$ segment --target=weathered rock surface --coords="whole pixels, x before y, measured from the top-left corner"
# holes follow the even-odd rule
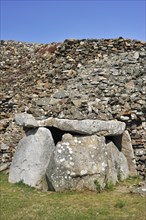
[[[66,119],[50,118],[43,120],[37,120],[30,114],[22,113],[20,114],[16,114],[15,119],[17,125],[22,126],[26,131],[26,137],[20,141],[11,166],[9,180],[11,182],[18,182],[21,180],[25,183],[32,186],[41,188],[43,183],[45,182],[45,189],[58,191],[73,190],[82,191],[85,189],[96,190],[96,181],[103,189],[106,184],[109,181],[115,184],[119,179],[122,180],[127,178],[129,174],[129,170],[126,156],[128,160],[130,166],[133,155],[130,143],[130,136],[128,136],[128,132],[124,133],[125,127],[126,127],[124,122],[114,121],[107,121],[86,119],[82,120],[72,120]],[[43,160],[43,156],[48,153],[44,162]],[[3,146],[4,150],[6,147],[4,144]],[[119,151],[123,149],[123,153]],[[27,157],[28,151],[29,153],[29,157]],[[46,163],[48,165],[46,171]],[[44,178],[46,174],[47,179]],[[125,153],[126,157],[122,154]],[[55,143],[53,143],[53,137]],[[36,148],[36,154],[34,148]],[[62,140],[58,142],[59,139]]]
[[[45,174],[50,158],[55,147],[53,139],[51,134],[49,130],[45,128],[40,128],[36,129],[32,129],[27,132],[26,135],[19,143],[10,168],[9,177],[9,182],[14,183],[21,181],[33,187],[39,188],[43,188],[44,182],[44,178]]]
[[[139,185],[141,186],[136,187],[138,186],[134,186],[130,191],[130,192],[135,194],[139,194],[144,197],[146,197],[146,182],[141,184]]]
[[[122,145],[121,151],[125,156],[127,160],[129,169],[129,175],[134,176],[136,176],[137,175],[136,164],[134,153],[134,151],[132,147],[131,139],[128,131],[124,131],[123,135],[122,133],[122,138],[121,147]]]
[[[81,134],[85,134],[89,135],[96,134],[106,136],[115,135],[119,135],[123,133],[125,129],[126,126],[124,122],[117,121],[111,120],[112,121],[93,120],[88,119],[82,120],[73,120],[65,119],[49,118],[49,119],[38,121],[39,126],[46,126],[55,127],[61,130],[66,131],[73,132]]]
[[[29,128],[34,127],[38,127],[37,121],[35,119],[31,114],[23,113],[18,113],[20,114],[15,114],[15,118],[14,118],[17,125],[24,127],[28,127]]]
[[[7,163],[3,163],[5,164],[0,165],[0,171],[2,171],[6,170],[9,166],[11,164]]]
[[[114,184],[120,180],[124,180],[124,179],[128,178],[129,174],[129,170],[127,160],[123,153],[119,151],[117,147],[115,146],[113,142],[110,141],[106,146],[107,156],[107,161],[108,159],[107,165],[107,169],[106,178],[110,181],[114,183]]]
[[[120,174],[122,179],[128,178],[128,166],[127,161],[123,154],[119,151],[113,143],[106,145],[104,137],[99,137],[95,135],[79,137],[80,136],[73,136],[70,134],[66,134],[62,137],[62,141],[57,144],[54,153],[51,158],[46,172],[49,190],[62,191],[69,190],[73,190],[82,191],[86,189],[92,190],[96,190],[95,180],[96,182],[97,180],[103,189],[107,181],[111,181],[115,184],[118,180],[118,175]]]
[[[17,125],[25,127],[55,127],[59,129],[64,131],[73,132],[81,134],[89,134],[87,135],[96,134],[105,136],[116,135],[114,136],[122,134],[124,131],[126,126],[124,122],[117,121],[111,120],[110,121],[94,120],[87,119],[83,120],[72,120],[66,119],[50,118],[43,120],[35,120],[35,119],[31,114],[21,113],[15,115],[15,120],[17,124]]]
[[[1,150],[0,160],[4,163],[10,162],[15,151],[18,141],[23,137],[23,130],[17,127],[13,122],[14,114],[18,112],[25,112],[30,113],[39,118],[44,117],[54,117],[80,120],[87,119],[110,120],[117,119],[126,123],[126,127],[130,134],[135,155],[137,170],[140,175],[145,176],[145,159],[146,155],[145,151],[146,141],[146,137],[144,127],[146,116],[146,109],[145,105],[146,101],[146,77],[145,73],[146,67],[146,42],[120,38],[114,39],[98,39],[66,40],[62,43],[42,44],[32,44],[13,41],[1,41],[0,48],[1,52],[0,57],[0,75],[1,79],[0,94],[1,121],[0,130],[0,141],[10,147],[6,150]],[[138,155],[139,150],[144,153]]]

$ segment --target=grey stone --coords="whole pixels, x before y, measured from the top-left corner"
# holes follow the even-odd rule
[[[146,197],[146,183],[142,184],[140,185],[142,186],[136,187],[135,186],[133,187],[132,188],[130,191],[130,192],[135,194],[139,194],[144,197]]]
[[[135,52],[133,57],[136,59],[140,58],[139,57],[139,52]]]
[[[135,155],[138,156],[142,156],[146,154],[146,148],[142,148],[144,149],[136,149],[135,151]]]
[[[128,131],[126,129],[122,135],[121,151],[125,156],[127,160],[129,169],[129,175],[133,176],[137,175],[136,167],[136,163],[134,153],[132,146],[131,139]]]
[[[8,150],[9,148],[10,147],[6,144],[2,142],[0,148],[2,150]]]
[[[96,186],[95,181],[98,181],[102,189],[105,187],[107,181],[111,181],[114,185],[120,178],[122,180],[127,178],[129,174],[127,160],[123,153],[119,151],[115,145],[111,142],[106,145],[104,137],[98,137],[97,135],[87,136],[73,136],[70,134],[66,134],[62,136],[62,141],[57,144],[54,152],[51,157],[50,162],[47,169],[46,174],[48,182],[49,190],[62,191],[69,190],[73,190],[82,191],[86,189],[96,191]]]
[[[81,120],[84,119],[84,115],[74,106],[73,106],[70,111],[71,111],[73,119]]]
[[[19,143],[16,151],[10,168],[9,177],[9,182],[11,183],[15,183],[21,181],[33,187],[39,188],[43,188],[44,177],[50,158],[55,147],[53,139],[51,133],[48,129],[44,128],[40,128],[36,129],[32,129],[27,132],[26,135]]]
[[[109,121],[95,120],[85,119],[87,120],[73,120],[65,119],[51,118],[47,118],[49,119],[38,121],[37,120],[38,126],[47,126],[59,128],[61,130],[72,132],[75,132],[81,134],[89,134],[87,135],[96,134],[105,136],[114,135],[118,135],[123,133],[125,129],[125,123],[123,122],[113,120]]]
[[[120,119],[123,121],[128,121],[129,119],[129,117],[127,116],[120,116]]]
[[[41,98],[35,101],[36,105],[41,106],[45,106],[50,104],[50,98],[44,97],[45,98]]]
[[[76,106],[78,111],[84,116],[84,119],[92,119],[105,120],[120,119],[120,116],[129,117],[126,121],[132,141],[134,149],[144,148],[145,142],[145,137],[144,128],[141,123],[145,121],[145,94],[146,67],[145,63],[146,51],[146,42],[117,38],[119,39],[92,39],[76,40],[70,41],[66,40],[53,46],[54,50],[51,45],[39,44],[31,44],[13,41],[1,41],[0,49],[3,55],[1,62],[2,71],[1,98],[1,118],[0,129],[1,131],[0,138],[2,142],[10,146],[9,160],[11,161],[14,152],[18,142],[23,134],[23,129],[19,128],[14,123],[11,127],[11,122],[16,112],[22,112],[26,111],[33,114],[36,117],[45,116],[50,117],[74,119],[83,119],[76,114],[74,118],[71,111],[72,106]],[[63,91],[70,96],[60,99],[52,98],[58,91]],[[98,106],[91,105],[88,112],[88,103],[95,102],[97,96],[101,101]],[[135,128],[137,134],[141,132],[141,136],[137,141],[132,132]],[[139,157],[136,157],[137,165],[143,163]],[[109,97],[109,101],[105,102],[102,98]],[[36,100],[42,100],[39,106]],[[134,118],[130,115],[134,113],[136,118]],[[106,52],[101,49],[107,47]],[[81,102],[73,102],[74,99]]]
[[[67,92],[66,92],[62,90],[63,91],[60,90],[59,92],[55,93],[53,97],[59,99],[61,99],[69,97],[69,93],[68,95]]]
[[[61,99],[54,98],[50,98],[50,100],[49,104],[51,105],[55,105],[59,103]]]
[[[34,127],[38,127],[37,121],[35,119],[31,114],[23,113],[18,113],[20,114],[15,114],[15,118],[14,118],[17,125],[25,127],[31,127],[29,128]]]
[[[104,184],[107,162],[105,151],[105,137],[97,137],[96,135],[85,137],[87,136],[81,137],[74,137],[70,134],[66,134],[62,137],[62,141],[57,144],[53,155],[48,166],[46,173],[48,181],[49,189],[57,191],[74,190],[81,191],[85,189],[93,190],[97,189],[95,187],[94,181],[98,179],[101,186],[105,185]]]
[[[0,164],[0,172],[6,170],[8,167],[9,169],[10,164],[11,163],[8,162]]]
[[[110,143],[107,143],[106,147],[108,163],[107,170],[107,177],[106,175],[107,180],[113,182],[115,184],[117,181],[126,179],[127,178],[129,174],[129,170],[127,160],[123,153],[119,151],[117,147],[116,147],[112,141],[108,142]]]

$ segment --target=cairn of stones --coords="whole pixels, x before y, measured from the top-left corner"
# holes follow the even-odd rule
[[[18,112],[31,115],[39,125],[36,126],[32,127],[40,132],[40,129],[47,129],[50,133],[52,137],[52,152],[56,152],[58,145],[63,147],[63,143],[74,143],[74,138],[79,142],[89,141],[88,137],[93,138],[93,142],[98,142],[102,138],[101,145],[104,149],[109,144],[116,146],[119,152],[123,154],[126,159],[128,165],[128,160],[126,154],[123,150],[126,146],[120,143],[126,132],[126,138],[132,147],[131,156],[133,162],[135,159],[136,170],[137,174],[144,178],[145,174],[146,140],[146,59],[146,43],[141,41],[126,39],[121,37],[116,39],[81,39],[83,40],[68,39],[61,43],[39,44],[31,44],[13,41],[1,41],[1,60],[0,64],[1,86],[1,111],[0,118],[1,122],[0,127],[1,132],[0,136],[1,144],[1,160],[0,171],[9,168],[12,162],[16,149],[21,145],[19,141],[27,136],[31,131],[28,123],[21,125],[14,119]],[[92,126],[88,127],[88,134],[80,131],[61,130],[63,128],[47,125],[41,125],[39,124],[51,119],[60,120],[78,121],[82,123],[87,120],[110,123],[112,121],[119,123],[124,123],[125,127],[120,134],[107,134],[104,130],[96,132],[90,133]],[[89,170],[81,169],[82,173],[72,174],[65,174],[64,178],[69,176],[73,179],[80,178],[82,175],[88,179]],[[53,167],[48,171],[48,162],[50,159],[48,157],[45,167],[50,185],[57,190],[57,186],[52,186],[52,181]],[[82,188],[83,183],[76,181],[75,188]],[[100,175],[104,178],[99,179],[101,185],[105,185],[104,176]],[[124,169],[127,176],[130,171],[129,167]],[[81,140],[83,137],[79,135],[87,136],[87,140]],[[51,160],[56,160],[57,154]],[[92,179],[93,183],[97,177]],[[90,188],[95,188],[92,184]],[[108,172],[106,176],[110,176]]]

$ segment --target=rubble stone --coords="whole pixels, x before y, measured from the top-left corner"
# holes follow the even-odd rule
[[[138,41],[130,39],[118,38],[114,39],[96,39],[66,40],[61,43],[39,44],[32,44],[14,41],[1,41],[0,48],[1,52],[0,57],[1,61],[0,66],[1,85],[0,90],[1,105],[0,126],[1,133],[0,138],[1,142],[9,146],[8,152],[10,158],[6,158],[2,156],[5,152],[1,150],[1,161],[7,162],[7,160],[11,161],[17,145],[23,134],[23,130],[13,123],[14,115],[19,112],[27,112],[38,118],[45,117],[52,117],[63,118],[72,120],[77,119],[81,120],[85,119],[98,120],[117,120],[125,122],[128,131],[132,140],[132,146],[134,150],[141,149],[144,151],[146,144],[145,131],[143,125],[146,120],[146,109],[145,105],[146,101],[146,77],[145,73],[146,53],[146,42]],[[141,162],[140,156],[136,155],[136,160],[137,164]],[[138,173],[143,176],[144,170],[138,170]]]

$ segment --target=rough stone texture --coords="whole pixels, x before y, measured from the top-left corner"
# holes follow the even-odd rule
[[[47,167],[52,153],[55,147],[54,142],[52,138],[52,136],[49,130],[45,128],[39,128],[37,129],[32,129],[27,132],[26,135],[19,143],[16,151],[10,168],[9,177],[9,182],[14,183],[21,181],[22,181],[26,184],[30,185],[30,186],[42,189],[44,185],[44,178],[46,170]]]
[[[139,194],[144,197],[146,197],[146,181],[143,185],[143,182],[142,185],[141,183],[139,187],[135,186],[130,190],[130,192],[135,194]]]
[[[123,153],[127,160],[129,169],[129,175],[132,176],[136,176],[137,174],[136,167],[136,163],[134,153],[132,146],[131,139],[128,131],[124,131],[124,133],[122,135],[122,139],[121,146],[122,144],[121,151]]]
[[[122,179],[128,178],[128,168],[127,161],[123,154],[118,150],[114,144],[108,144],[106,147],[105,138],[103,137],[99,137],[95,135],[79,137],[80,136],[73,136],[70,134],[66,134],[62,137],[62,141],[57,144],[54,153],[52,156],[46,172],[49,188],[51,190],[60,191],[69,190],[73,190],[82,191],[86,189],[92,190],[96,190],[96,187],[95,183],[96,179],[103,189],[107,181],[109,180],[115,183],[118,179],[118,174],[120,174]],[[109,163],[109,159],[112,160],[111,164]]]
[[[127,160],[123,153],[119,151],[117,147],[115,146],[113,142],[109,141],[111,142],[107,143],[106,148],[108,161],[107,170],[108,168],[107,175],[107,179],[111,181],[115,184],[117,181],[126,179],[129,175],[129,170]]]
[[[125,129],[125,124],[126,123],[112,120],[111,121],[93,120],[88,119],[84,120],[73,120],[65,119],[49,118],[49,119],[38,121],[36,122],[40,125],[38,126],[47,126],[59,128],[59,129],[64,131],[73,132],[81,134],[85,134],[89,135],[96,134],[106,136],[114,136],[119,135],[123,133]]]
[[[15,119],[16,124],[23,127],[28,127],[29,128],[34,127],[38,127],[37,121],[35,119],[31,114],[23,113],[18,113],[20,114],[16,114],[14,119]]]
[[[92,120],[88,119],[82,120],[71,120],[67,119],[49,118],[42,120],[35,120],[35,118],[30,114],[25,113],[15,114],[15,120],[17,125],[29,128],[30,127],[55,127],[63,131],[75,132],[81,134],[89,134],[87,135],[96,134],[106,136],[110,136],[110,135],[114,136],[122,134],[124,131],[126,126],[124,122],[117,121],[112,120],[108,121],[98,120]]]
[[[138,173],[144,177],[146,136],[143,124],[146,117],[146,94],[145,90],[146,86],[146,76],[145,72],[146,68],[146,42],[120,38],[114,39],[96,39],[66,40],[62,43],[42,44],[31,44],[13,41],[1,41],[0,48],[1,52],[0,57],[0,75],[1,79],[0,92],[1,123],[0,128],[1,133],[0,140],[9,147],[7,150],[1,150],[1,163],[10,162],[18,142],[23,135],[23,130],[17,127],[13,122],[14,114],[18,112],[25,112],[30,113],[39,118],[46,117],[55,117],[81,120],[82,119],[89,119],[110,120],[117,119],[125,122],[131,138],[134,151],[142,149],[144,155],[136,155],[136,162]]]
[[[11,164],[7,163],[3,163],[5,164],[0,165],[0,172],[6,170],[9,166]]]

